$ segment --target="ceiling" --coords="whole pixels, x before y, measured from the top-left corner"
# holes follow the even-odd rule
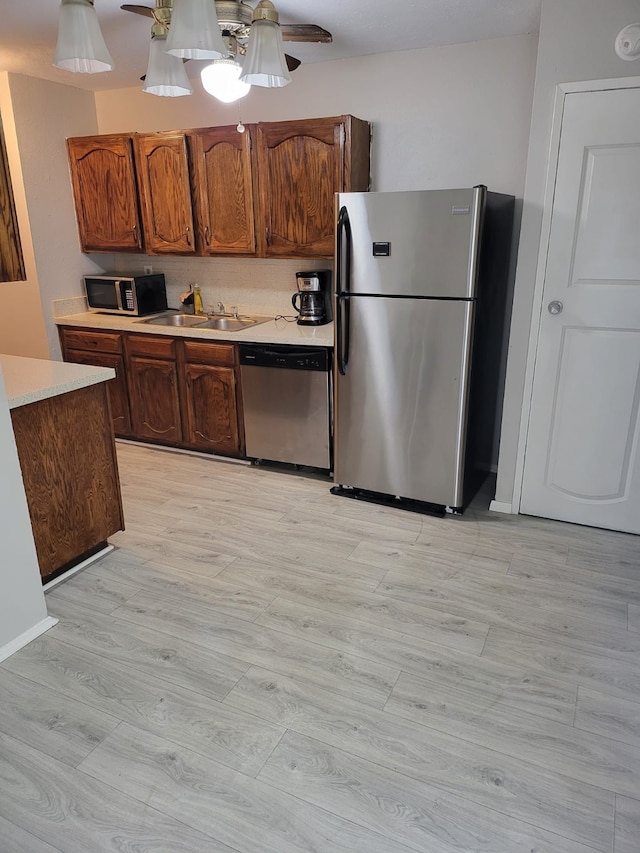
[[[286,43],[286,51],[307,63],[328,61],[379,53],[466,42],[536,32],[539,27],[541,0],[274,0],[282,23],[316,23],[332,32],[334,40],[331,45]],[[121,0],[95,0],[95,6],[105,39],[116,65],[112,72],[89,75],[72,73],[53,68],[51,63],[57,35],[58,0],[0,0],[0,69],[47,79],[91,90],[111,89],[139,85],[139,78],[146,70],[151,21],[144,17],[120,11]],[[203,64],[194,62],[187,65],[190,77],[198,73]],[[133,0],[143,5],[154,6],[154,0]],[[249,0],[251,6],[256,6],[256,0]]]

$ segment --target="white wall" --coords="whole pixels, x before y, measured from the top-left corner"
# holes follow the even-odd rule
[[[24,180],[22,172],[21,153],[15,124],[12,98],[9,82],[9,74],[0,71],[0,105],[10,174],[27,280],[20,282],[0,282],[0,352],[17,355],[46,358],[48,354],[43,307],[41,301]]]
[[[52,320],[51,299],[82,295],[82,275],[101,269],[91,259],[81,253],[72,196],[70,174],[65,140],[68,136],[87,135],[97,132],[94,94],[77,88],[12,73],[9,78],[14,117],[38,280],[46,327],[47,351],[55,360],[61,358],[57,330]],[[29,317],[13,317],[13,323],[24,324]],[[26,351],[12,354],[33,355]],[[12,349],[1,348],[7,353]]]
[[[373,123],[372,189],[380,191],[468,186],[485,182],[492,190],[523,196],[526,152],[529,131],[537,41],[536,36],[519,36],[488,41],[369,56],[348,60],[302,66],[295,72],[291,85],[279,90],[254,90],[238,104],[225,106],[203,92],[196,74],[193,96],[177,98],[160,98],[143,93],[139,88],[96,93],[99,133],[134,131],[144,132],[203,126],[236,124],[239,118],[246,122],[283,120],[350,113]],[[117,271],[140,271],[147,261],[167,275],[171,300],[193,280],[202,285],[205,304],[235,301],[243,311],[246,298],[256,299],[261,285],[265,295],[276,292],[283,312],[295,287],[294,271],[309,266],[303,261],[268,261],[216,259],[168,259],[121,255],[116,258]]]
[[[2,545],[2,558],[0,562],[0,661],[54,622],[47,622],[47,613],[30,521],[2,373],[0,369],[0,493],[0,541]]]
[[[193,96],[168,99],[146,94],[138,88],[95,93],[99,133],[166,130],[184,127],[236,124],[240,116],[245,122],[282,120],[349,113],[374,123],[373,189],[380,191],[467,186],[485,182],[492,190],[522,195],[524,185],[525,155],[529,132],[537,38],[530,35],[466,44],[361,57],[354,59],[301,66],[293,75],[293,83],[280,90],[253,89],[246,98],[234,105],[223,105],[203,92],[199,80],[195,78]]]
[[[511,505],[516,484],[518,444],[521,423],[528,344],[532,318],[532,304],[536,275],[555,90],[558,83],[605,79],[640,75],[640,62],[628,62],[618,58],[613,47],[616,35],[625,26],[640,20],[640,3],[636,0],[543,0],[542,14],[525,190],[522,226],[509,349],[499,460],[496,500],[506,505]]]

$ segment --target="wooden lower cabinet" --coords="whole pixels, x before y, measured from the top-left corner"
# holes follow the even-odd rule
[[[185,441],[190,448],[237,456],[240,450],[235,372],[233,368],[202,365],[186,364],[184,370],[186,386],[185,396],[186,400]]]
[[[124,528],[121,497],[106,382],[16,408],[11,414],[41,575],[47,580],[104,546],[109,536]]]
[[[124,360],[121,355],[102,353],[93,353],[80,350],[68,349],[66,353],[66,361],[96,366],[102,366],[114,369],[117,377],[107,383],[107,389],[110,397],[111,411],[115,435],[125,437],[131,436],[131,422],[125,372]]]
[[[115,369],[116,377],[107,383],[115,436],[129,437],[132,430],[129,403],[129,397],[123,353],[122,335],[117,332],[86,331],[73,328],[61,328],[60,335],[64,361],[90,365],[109,367]]]
[[[60,332],[65,360],[115,368],[117,377],[108,383],[115,433],[120,436],[240,458],[244,453],[244,435],[237,349],[233,343],[177,338],[167,335],[93,331],[64,327]]]

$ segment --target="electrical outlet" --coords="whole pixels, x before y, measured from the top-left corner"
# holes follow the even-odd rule
[[[145,265],[144,268],[144,273],[148,275],[154,274],[153,273],[153,266],[151,265]]]

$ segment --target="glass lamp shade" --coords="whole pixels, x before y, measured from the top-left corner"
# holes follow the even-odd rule
[[[54,56],[53,65],[67,71],[85,73],[95,73],[113,70],[114,64],[105,43],[92,0],[61,0],[58,25],[58,38]]]
[[[284,86],[291,82],[291,77],[286,63],[279,24],[269,20],[254,20],[252,26],[242,73],[240,79],[245,82],[253,85],[271,88]]]
[[[234,59],[215,60],[201,71],[202,85],[207,92],[224,103],[231,103],[245,97],[250,90],[251,85],[239,80],[242,68]]]
[[[188,59],[213,59],[227,55],[218,23],[214,0],[173,0],[173,9],[171,15],[171,24],[165,50],[172,55]]]
[[[149,56],[149,64],[143,88],[143,92],[166,97],[174,97],[192,94],[192,86],[186,73],[182,59],[165,52],[166,37],[154,36],[151,40]]]

